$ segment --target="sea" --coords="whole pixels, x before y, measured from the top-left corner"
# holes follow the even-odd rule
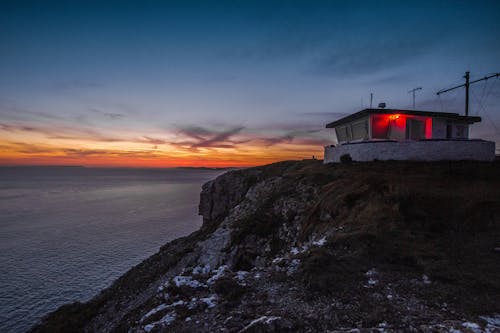
[[[202,220],[198,213],[199,194],[203,183],[222,174],[226,170],[194,168],[150,169],[64,167],[0,167],[0,332],[9,333],[25,332],[45,315],[66,303],[89,300],[125,272],[156,252],[163,245],[169,241],[192,232],[201,226]]]

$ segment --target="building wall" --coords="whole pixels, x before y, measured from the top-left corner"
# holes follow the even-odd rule
[[[433,119],[432,128],[432,138],[435,139],[446,139],[447,133],[447,121],[443,119],[439,118],[435,118]]]
[[[445,140],[441,141],[427,140],[420,141],[405,141],[401,142],[381,141],[369,141],[360,143],[346,144],[335,147],[329,146],[325,147],[324,163],[331,163],[340,162],[340,157],[345,154],[349,154],[354,161],[393,160],[437,161],[442,160],[468,160],[491,161],[495,160],[495,143],[490,141],[478,140]]]

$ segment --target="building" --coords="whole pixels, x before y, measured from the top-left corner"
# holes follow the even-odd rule
[[[345,155],[355,161],[392,160],[418,160],[425,161],[448,160],[470,160],[491,161],[495,160],[495,143],[478,139],[469,139],[469,128],[473,123],[480,122],[482,118],[475,116],[462,116],[456,113],[386,109],[365,109],[328,124],[325,127],[335,129],[338,144],[325,147],[324,163],[339,162],[341,157]]]

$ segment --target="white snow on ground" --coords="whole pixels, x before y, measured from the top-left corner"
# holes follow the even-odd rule
[[[296,272],[300,264],[300,260],[298,259],[295,259],[291,260],[290,264],[287,269],[287,274],[290,275]]]
[[[192,309],[196,308],[197,302],[199,300],[195,297],[193,297],[189,303],[188,305],[188,309],[192,310]]]
[[[211,295],[211,296],[204,298],[199,299],[206,304],[207,304],[208,308],[212,308],[216,306],[217,305],[216,300],[217,302],[217,296],[215,295]]]
[[[285,259],[282,257],[277,257],[273,259],[272,262],[274,264],[281,262],[281,261]]]
[[[168,313],[158,322],[165,325],[170,325],[174,320],[175,322],[176,316],[177,316],[175,311],[172,311]]]
[[[194,275],[204,274],[208,274],[210,271],[210,265],[206,264],[208,265],[200,266],[195,266],[197,267],[193,268],[192,273]]]
[[[168,307],[166,303],[165,305],[164,303],[154,308],[144,315],[141,319],[141,321],[156,313],[165,309]]]
[[[226,269],[227,271],[228,266],[226,265],[221,265],[217,270],[213,270],[214,275],[206,281],[209,285],[213,284],[217,280],[223,276],[224,276]]]
[[[186,302],[182,300],[178,300],[180,301],[177,301],[169,305],[168,307],[174,307],[184,305],[186,304]]]
[[[309,248],[309,246],[305,244],[300,247],[301,248],[297,247],[293,247],[290,249],[290,253],[293,255],[295,255],[306,252]]]
[[[312,244],[316,246],[324,246],[326,243],[326,237],[324,237],[316,241],[313,241]]]
[[[191,276],[175,276],[173,279],[174,282],[177,287],[180,287],[186,285],[193,288],[204,287],[204,285],[197,280],[193,280]]]
[[[276,320],[281,319],[281,317],[271,316],[263,316],[261,317],[256,319],[250,322],[249,324],[239,331],[240,332],[244,332],[247,330],[260,323],[269,324]]]
[[[369,277],[368,281],[366,282],[369,284],[364,286],[366,287],[371,287],[377,284],[378,284],[379,281],[375,277],[378,273],[375,268],[373,268],[371,269],[365,273],[365,276]]]
[[[478,324],[470,322],[466,322],[462,323],[462,325],[464,328],[468,328],[469,329],[475,333],[481,333],[482,331],[481,327]]]
[[[145,332],[149,332],[153,330],[155,326],[159,325],[160,324],[165,326],[169,325],[174,321],[175,321],[177,315],[176,315],[175,311],[170,311],[172,312],[167,313],[163,318],[156,322],[154,322],[144,326],[144,330]]]
[[[241,281],[245,279],[247,274],[250,272],[246,271],[237,271],[236,274],[236,278]]]
[[[500,314],[496,314],[492,317],[486,316],[481,316],[479,317],[487,322],[487,326],[493,328],[500,328]]]

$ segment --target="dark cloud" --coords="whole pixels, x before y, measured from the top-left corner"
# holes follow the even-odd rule
[[[322,131],[319,130],[298,130],[294,131],[290,131],[282,135],[274,137],[259,138],[255,140],[261,142],[265,146],[270,146],[280,144],[284,144],[305,145],[323,145],[329,140],[315,136]]]
[[[193,127],[188,127],[178,130],[178,134],[183,137],[187,138],[187,140],[172,142],[170,143],[177,146],[188,147],[192,149],[203,148],[233,148],[242,143],[248,142],[250,140],[236,140],[232,138],[241,132],[245,128],[240,126],[220,131],[216,131],[201,127],[195,126]]]
[[[90,111],[96,113],[105,117],[109,119],[114,120],[120,119],[125,117],[124,115],[120,113],[108,112],[103,111],[95,108],[91,108]]]

